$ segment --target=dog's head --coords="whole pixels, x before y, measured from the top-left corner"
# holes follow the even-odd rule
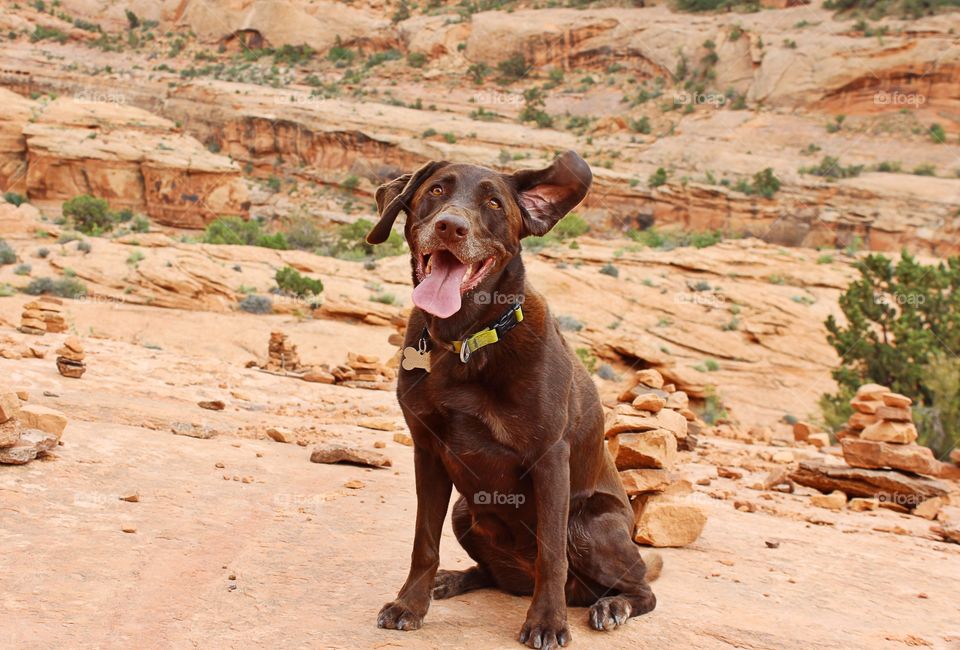
[[[400,211],[407,213],[405,234],[413,259],[415,287],[412,300],[421,309],[440,318],[448,318],[460,310],[464,295],[479,289],[489,290],[507,265],[520,251],[520,240],[528,235],[542,236],[582,200],[590,187],[592,174],[586,162],[573,151],[567,151],[556,158],[550,166],[535,170],[521,170],[509,176],[478,165],[431,162],[378,188],[376,198],[380,219],[367,237],[368,243],[377,244],[386,240]]]

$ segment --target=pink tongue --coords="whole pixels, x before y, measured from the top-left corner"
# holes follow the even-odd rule
[[[447,318],[460,310],[461,302],[460,285],[468,267],[460,262],[451,254],[441,250],[433,255],[431,273],[415,287],[412,296],[413,301],[416,306],[440,318]]]

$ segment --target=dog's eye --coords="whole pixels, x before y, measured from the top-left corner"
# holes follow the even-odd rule
[[[440,185],[435,185],[430,189],[430,193],[435,196],[439,196],[443,195],[443,189]]]
[[[493,209],[500,209],[502,204],[497,198],[492,198],[487,201],[487,206]]]

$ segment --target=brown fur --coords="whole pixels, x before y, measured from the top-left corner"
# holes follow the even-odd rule
[[[487,586],[533,598],[518,639],[530,647],[549,648],[567,644],[571,638],[567,623],[567,605],[590,607],[588,619],[594,629],[608,630],[655,608],[656,600],[647,582],[658,576],[662,562],[655,555],[649,571],[631,538],[634,517],[617,473],[603,443],[603,411],[593,381],[567,345],[543,297],[526,282],[519,243],[525,235],[543,235],[584,197],[592,179],[588,166],[575,152],[564,153],[548,168],[505,175],[478,166],[435,162],[381,187],[376,194],[382,218],[368,238],[373,244],[385,239],[399,211],[407,212],[405,235],[411,247],[414,285],[418,282],[417,266],[421,253],[445,247],[465,263],[494,257],[494,268],[477,287],[464,295],[462,309],[444,320],[414,308],[408,324],[405,345],[415,346],[425,327],[431,335],[432,372],[401,370],[397,386],[400,405],[413,437],[418,504],[412,560],[408,577],[396,600],[384,606],[377,619],[380,628],[419,629],[432,598],[444,598]],[[522,302],[524,321],[497,343],[476,351],[466,364],[436,342],[460,340],[500,318],[511,299]],[[466,571],[438,571],[440,535],[454,486],[460,495],[453,508],[452,520],[457,539],[477,564]],[[506,495],[513,502],[496,502],[481,495]]]

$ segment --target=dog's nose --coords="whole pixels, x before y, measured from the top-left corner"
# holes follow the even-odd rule
[[[467,220],[461,216],[445,214],[438,219],[435,224],[435,228],[437,233],[442,240],[448,243],[454,243],[462,241],[467,235],[469,231],[469,224]]]

